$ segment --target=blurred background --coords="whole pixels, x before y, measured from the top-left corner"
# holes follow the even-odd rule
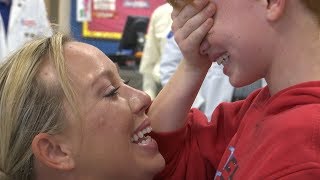
[[[59,30],[72,35],[77,40],[94,45],[104,52],[111,59],[118,64],[121,70],[120,73],[124,79],[130,79],[130,85],[136,87],[134,88],[142,89],[142,76],[139,72],[139,68],[141,57],[142,57],[146,34],[148,29],[149,21],[153,11],[158,7],[165,4],[165,0],[44,0],[48,16],[50,23],[57,24],[59,28]]]

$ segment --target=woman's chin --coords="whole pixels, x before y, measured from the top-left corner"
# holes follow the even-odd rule
[[[152,166],[153,168],[152,172],[153,172],[154,175],[152,176],[154,176],[159,173],[164,169],[165,165],[165,161],[162,155],[159,153],[158,155],[154,157],[153,162],[153,164],[149,166],[151,167]]]
[[[146,173],[145,179],[151,179],[163,170],[165,166],[165,161],[162,155],[159,152],[159,154],[155,156],[151,161],[150,159],[148,163],[147,161],[147,164],[145,168],[142,168],[142,170],[145,174]]]

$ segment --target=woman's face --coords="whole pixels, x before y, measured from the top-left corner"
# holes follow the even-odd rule
[[[97,179],[150,179],[163,168],[165,163],[163,158],[159,152],[156,142],[149,137],[144,136],[137,141],[137,137],[149,132],[150,124],[150,120],[145,112],[151,102],[150,97],[141,91],[135,89],[125,84],[119,75],[116,65],[102,52],[96,48],[87,44],[76,42],[69,42],[64,47],[66,63],[72,84],[76,93],[76,101],[80,111],[81,119],[77,117],[70,107],[66,105],[67,113],[68,125],[63,134],[66,136],[70,145],[73,157],[75,161],[75,171],[79,176]]]

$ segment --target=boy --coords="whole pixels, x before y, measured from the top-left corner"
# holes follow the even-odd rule
[[[152,120],[153,131],[160,132],[153,135],[158,142],[160,151],[166,160],[166,168],[155,179],[293,179],[319,179],[320,175],[320,80],[320,42],[319,37],[320,23],[320,1],[313,0],[216,0],[217,13],[215,15],[215,5],[207,0],[194,0],[190,5],[178,0],[172,14],[174,36],[185,58],[180,64],[176,72],[167,85],[160,93],[149,109],[148,114]],[[264,77],[268,85],[263,89],[255,91],[244,100],[233,103],[223,103],[216,108],[209,124],[201,112],[195,109],[189,110],[196,94],[212,62],[224,65],[223,70],[233,86],[238,87],[249,84]]]

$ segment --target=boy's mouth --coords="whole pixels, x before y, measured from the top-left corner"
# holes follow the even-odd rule
[[[227,52],[223,54],[215,60],[219,66],[220,65],[222,64],[223,65],[229,60],[230,56],[231,55]]]

